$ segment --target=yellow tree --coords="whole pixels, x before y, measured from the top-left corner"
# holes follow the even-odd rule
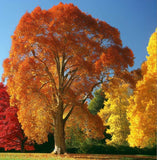
[[[85,14],[72,4],[66,4],[60,3],[59,5],[55,6],[48,10],[43,10],[39,7],[35,8],[31,13],[26,12],[20,20],[12,37],[12,44],[9,58],[4,61],[4,70],[3,79],[7,78],[7,83],[11,97],[11,104],[19,107],[18,117],[26,136],[30,139],[34,140],[38,143],[46,142],[48,133],[52,131],[53,128],[55,143],[54,153],[62,153],[66,152],[65,141],[65,134],[64,127],[67,120],[71,114],[74,107],[79,106],[81,107],[92,94],[93,89],[101,83],[106,80],[108,72],[112,71],[117,73],[126,68],[133,65],[133,52],[127,47],[123,48],[119,31],[105,22],[94,18],[90,15]],[[68,113],[65,115],[66,108],[70,108]]]
[[[128,108],[128,118],[130,122],[130,134],[128,137],[128,141],[130,145],[130,146],[134,147],[135,146],[143,148],[144,147],[149,147],[153,146],[156,142],[156,126],[157,112],[156,108],[157,104],[157,78],[156,74],[157,68],[157,30],[156,28],[156,32],[153,33],[150,38],[147,49],[149,56],[148,55],[147,60],[142,66],[142,70],[144,74],[143,79],[137,82],[135,92],[134,90],[134,94],[130,99],[130,105]]]
[[[109,126],[109,128],[106,132],[110,134],[111,134],[112,138],[111,140],[106,139],[106,143],[112,145],[127,145],[127,141],[126,139],[129,133],[129,122],[128,122],[126,113],[129,103],[128,98],[129,98],[131,93],[131,89],[129,88],[129,84],[125,83],[122,79],[117,78],[113,78],[110,82],[108,86],[105,86],[104,84],[103,88],[105,92],[105,97],[109,100],[105,101],[104,102],[104,108],[100,110],[99,115],[102,119],[105,125]]]

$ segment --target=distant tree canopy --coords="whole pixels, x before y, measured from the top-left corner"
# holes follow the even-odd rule
[[[94,115],[96,115],[100,110],[101,109],[104,107],[104,101],[108,99],[105,99],[105,96],[103,91],[101,90],[103,89],[99,89],[94,92],[94,97],[90,102],[88,106],[89,111]]]

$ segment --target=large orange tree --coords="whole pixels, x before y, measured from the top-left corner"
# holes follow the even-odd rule
[[[104,82],[111,73],[117,73],[126,68],[133,65],[133,52],[127,47],[123,48],[119,31],[105,22],[94,18],[90,15],[87,15],[72,4],[66,4],[60,3],[59,5],[55,6],[48,10],[43,10],[39,7],[35,8],[31,13],[26,12],[20,20],[12,37],[12,44],[9,57],[4,62],[4,69],[3,80],[7,79],[7,83],[11,97],[11,104],[18,106],[18,117],[26,136],[30,139],[34,140],[38,143],[42,143],[47,140],[47,136],[49,132],[53,131],[55,140],[55,153],[62,153],[66,152],[64,126],[72,111],[75,106],[79,106],[82,107],[91,94],[94,88]],[[66,114],[63,113],[66,109]]]

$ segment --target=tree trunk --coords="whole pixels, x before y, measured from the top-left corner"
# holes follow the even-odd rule
[[[27,139],[25,136],[23,140],[21,140],[21,152],[24,153],[25,151],[25,143]]]
[[[21,147],[21,152],[24,153],[25,151],[24,142],[22,142]]]
[[[65,140],[65,136],[64,127],[65,123],[64,122],[62,113],[60,113],[56,116],[55,123],[54,137],[55,147],[53,153],[58,154],[64,154],[66,151]]]

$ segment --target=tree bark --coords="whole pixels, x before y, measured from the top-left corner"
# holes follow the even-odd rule
[[[66,152],[65,139],[65,133],[64,129],[65,123],[63,119],[63,115],[61,110],[56,117],[55,120],[55,124],[54,135],[55,147],[53,153],[56,154],[64,154]]]
[[[22,140],[21,141],[21,152],[24,153],[25,151],[25,143],[27,139],[26,137]],[[24,133],[23,134],[24,136]]]

